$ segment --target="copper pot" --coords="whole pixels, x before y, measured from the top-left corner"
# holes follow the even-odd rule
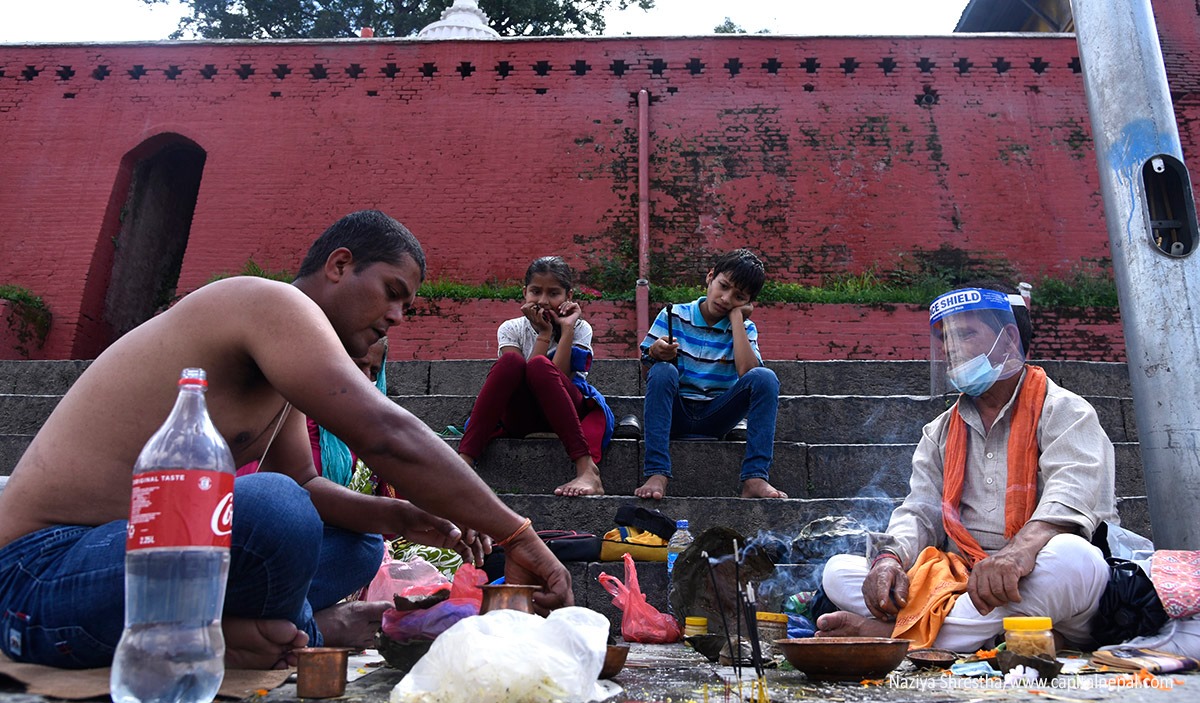
[[[534,614],[532,595],[537,590],[537,586],[512,584],[481,585],[483,596],[481,605],[480,614],[495,610],[509,609],[527,613]]]
[[[297,697],[302,698],[327,698],[338,697],[344,694],[347,682],[347,666],[350,649],[337,647],[308,647],[295,650],[298,657],[297,676]]]

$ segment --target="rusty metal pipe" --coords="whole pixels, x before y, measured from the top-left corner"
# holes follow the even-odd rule
[[[638,95],[638,179],[639,201],[638,221],[639,233],[638,256],[638,277],[635,298],[637,326],[635,340],[649,329],[649,163],[649,93],[643,88]]]

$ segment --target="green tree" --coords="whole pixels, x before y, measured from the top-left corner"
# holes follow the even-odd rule
[[[171,39],[193,36],[209,39],[232,39],[333,38],[357,36],[361,27],[373,27],[377,36],[411,37],[426,25],[439,19],[442,11],[452,5],[453,0],[333,0],[326,2],[311,0],[185,0],[192,14],[182,18]],[[605,30],[604,11],[612,6],[622,10],[628,7],[652,8],[655,0],[479,0],[479,6],[489,16],[490,26],[503,36],[528,36],[561,35],[569,33],[600,34]],[[170,0],[142,0],[148,4],[166,3]]]
[[[719,34],[743,34],[747,31],[739,25],[733,22],[730,17],[726,16],[724,22],[714,27],[713,32]]]

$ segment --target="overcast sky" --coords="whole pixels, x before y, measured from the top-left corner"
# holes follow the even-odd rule
[[[727,17],[751,33],[767,28],[773,34],[828,35],[868,34],[883,35],[950,34],[968,0],[753,0],[656,0],[656,8],[649,12],[636,9],[609,13],[607,35],[674,35],[707,34]],[[0,0],[0,43],[164,40],[185,12],[181,4],[147,6],[142,0]]]

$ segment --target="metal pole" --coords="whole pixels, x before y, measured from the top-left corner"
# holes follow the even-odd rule
[[[1071,0],[1122,317],[1147,496],[1155,546],[1162,549],[1200,550],[1200,369],[1200,331],[1196,322],[1200,300],[1200,272],[1194,252],[1198,243],[1195,203],[1182,151],[1150,0]]]
[[[649,329],[649,137],[649,96],[647,90],[643,89],[638,92],[638,176],[639,202],[638,220],[639,232],[638,263],[638,277],[635,295],[637,327],[635,341]]]

